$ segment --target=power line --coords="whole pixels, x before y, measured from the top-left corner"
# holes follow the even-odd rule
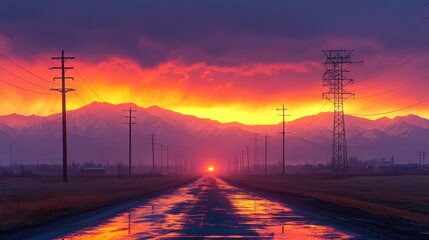
[[[404,65],[410,62],[418,57],[423,54],[426,53],[425,48],[429,46],[429,42],[427,42],[422,45],[413,51],[402,56],[391,62],[386,64],[374,71],[355,77],[355,79],[359,79],[360,83],[368,80],[372,78],[368,76],[374,75],[372,77],[380,75],[380,74],[388,72],[394,69]],[[408,57],[416,53],[417,53],[417,55],[408,59],[406,59]],[[394,66],[386,70],[383,70],[391,66],[393,65],[394,65]],[[398,63],[399,61],[399,65],[395,65],[394,64]],[[406,61],[401,62],[404,58],[405,60]]]
[[[13,87],[26,91],[39,94],[48,95],[57,95],[59,94],[47,93],[37,91],[24,88],[13,84],[0,79],[0,82],[4,83]]]
[[[0,32],[1,32],[16,43],[17,44],[26,50],[33,55],[45,61],[47,61],[47,59],[41,56],[26,46],[26,45],[19,41],[9,33],[3,29],[0,28]],[[79,72],[76,68],[75,71],[80,78],[97,97],[104,102],[106,102],[102,96],[97,92]],[[77,63],[78,67],[83,70],[82,71],[83,75],[85,75],[87,79],[88,77],[83,68]],[[42,47],[51,52],[53,51],[39,44]],[[26,82],[29,82],[30,84],[37,85],[28,81]],[[13,62],[16,66],[18,64],[14,62]]]
[[[426,100],[423,100],[414,104],[408,106],[393,110],[385,112],[378,113],[366,114],[351,114],[349,115],[356,116],[363,116],[361,117],[375,116],[388,114],[401,111],[407,109],[411,108],[429,101],[429,99],[424,99]]]
[[[86,81],[84,77],[77,71],[76,71],[78,75],[82,80],[88,87],[101,101],[106,102],[108,102],[96,91],[95,90],[89,83],[90,82]],[[84,71],[83,68],[79,67],[82,69],[82,73],[87,77],[87,76]]]
[[[3,29],[1,28],[0,27],[0,32],[1,32],[6,36],[12,40],[18,45],[20,46],[33,55],[47,62],[50,60],[41,56],[35,52],[33,51],[21,42],[19,41],[9,33]]]
[[[384,38],[386,36],[390,33],[397,30],[398,29],[407,22],[419,14],[423,9],[429,5],[429,2],[425,2],[423,5],[419,6],[417,10],[416,10],[402,21],[399,24],[392,28],[388,30],[387,30],[378,37],[380,39]],[[361,53],[364,48],[362,48],[355,52],[355,54]],[[368,45],[371,45],[377,41],[377,39],[375,39]],[[367,60],[368,58],[364,59]]]
[[[42,86],[27,80],[24,78],[19,76],[0,66],[0,70],[1,69],[6,72],[21,80],[26,82],[39,88],[42,89],[46,90],[46,88]]]
[[[34,73],[22,66],[17,63],[3,54],[4,53],[0,53],[1,56],[7,60],[12,63],[16,66],[30,74],[37,78],[41,80],[49,83],[55,85],[59,85],[55,83],[45,79],[45,78],[42,77]]]
[[[378,93],[371,95],[356,97],[354,98],[357,99],[361,99],[370,98],[383,95],[400,90],[418,83],[429,78],[429,76],[425,76],[415,81],[401,86],[393,89],[388,90]]]

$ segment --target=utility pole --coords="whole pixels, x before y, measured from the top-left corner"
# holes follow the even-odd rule
[[[72,77],[66,77],[65,74],[67,70],[75,69],[72,67],[66,67],[65,62],[69,60],[75,59],[75,57],[68,57],[64,56],[64,50],[62,50],[61,57],[51,57],[52,60],[59,60],[61,63],[61,67],[51,67],[50,70],[61,70],[61,77],[54,77],[53,80],[61,79],[61,88],[51,89],[49,90],[57,91],[61,92],[62,98],[62,137],[63,159],[63,182],[68,182],[67,167],[67,136],[66,113],[66,93],[72,91],[76,90],[72,88],[66,88],[65,79],[75,79]]]
[[[247,164],[247,174],[250,175],[250,168],[249,153],[249,146],[246,146],[246,150]]]
[[[229,157],[228,160],[228,175],[231,175],[231,157]]]
[[[422,166],[422,151],[418,151],[419,159],[419,165]]]
[[[178,174],[178,156],[176,152],[175,155],[175,173]]]
[[[9,167],[10,169],[9,170],[12,175],[12,148],[10,145],[9,152],[9,157],[10,163]]]
[[[155,148],[154,150],[155,141],[155,137],[154,133],[151,134],[151,138],[152,154],[153,169],[152,173],[155,173],[155,154],[154,152]]]
[[[241,173],[244,174],[245,172],[245,167],[244,164],[245,166],[244,161],[244,150],[242,150],[241,153]]]
[[[257,172],[259,171],[259,161],[258,144],[258,135],[259,134],[255,133],[254,151],[254,171]]]
[[[127,110],[122,110],[128,112],[128,116],[125,116],[123,117],[128,119],[128,122],[127,122],[123,124],[127,124],[129,129],[129,176],[131,176],[132,170],[131,171],[132,165],[132,129],[132,125],[136,124],[136,122],[133,122],[133,119],[137,118],[131,115],[135,112],[137,111],[135,110],[134,110],[131,108]]]
[[[277,111],[281,111],[280,117],[281,115],[282,117],[282,131],[278,133],[282,134],[282,174],[285,175],[285,132],[285,116],[289,116],[284,112],[288,109],[286,109],[283,104],[281,109],[277,108]]]
[[[344,100],[355,95],[344,90],[344,86],[354,83],[354,79],[345,78],[344,73],[348,71],[343,68],[343,64],[352,64],[351,57],[353,50],[322,50],[323,54],[327,57],[324,66],[326,70],[323,76],[323,86],[328,86],[328,91],[322,94],[322,98],[333,102],[334,106],[333,133],[333,142],[331,168],[331,173],[349,173],[347,154],[346,135],[344,116]]]
[[[267,174],[267,144],[268,136],[266,133],[265,138],[265,174]]]
[[[238,173],[239,171],[238,157],[237,153],[235,153],[234,158],[234,173]]]
[[[37,173],[39,176],[39,157],[37,154],[36,159],[36,165],[37,163],[36,167],[37,165],[36,171],[37,169]]]
[[[160,172],[162,176],[163,170],[163,145],[160,145],[160,153],[161,163],[161,167]]]
[[[166,149],[167,157],[167,176],[169,173],[169,150],[167,145]]]

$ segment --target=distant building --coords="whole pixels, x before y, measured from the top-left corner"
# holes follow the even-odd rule
[[[105,175],[105,168],[103,167],[85,167],[81,169],[80,173],[84,175],[88,175],[95,176]]]
[[[423,171],[423,168],[420,167],[419,164],[415,163],[410,163],[406,164],[395,164],[394,166],[394,170],[395,172],[406,173],[418,173]]]

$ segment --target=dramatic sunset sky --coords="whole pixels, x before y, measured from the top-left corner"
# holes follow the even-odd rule
[[[50,60],[50,56],[59,56],[61,49],[77,59],[67,63],[77,68],[66,73],[76,78],[67,85],[76,88],[77,93],[68,93],[68,109],[75,109],[94,101],[116,103],[133,102],[142,107],[155,105],[183,113],[225,122],[236,121],[249,124],[272,124],[280,121],[275,109],[283,104],[288,108],[289,120],[323,111],[330,111],[332,105],[321,99],[324,56],[321,49],[355,49],[353,60],[365,63],[351,65],[347,76],[355,79],[356,83],[348,88],[357,98],[346,101],[345,112],[369,118],[391,117],[413,113],[428,118],[429,114],[429,51],[429,1],[381,0],[349,1],[345,0],[309,1],[242,0],[190,1],[114,1],[110,0],[38,1],[5,0],[0,2],[0,115],[12,113],[47,115],[60,111],[60,97],[47,89],[59,87],[52,83],[52,77],[59,76],[60,72],[47,69],[52,66],[58,66],[59,62]]]

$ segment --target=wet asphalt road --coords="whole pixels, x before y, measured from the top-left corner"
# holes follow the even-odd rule
[[[329,211],[320,211],[320,207],[312,208],[305,208],[314,204],[305,200],[297,199],[302,204],[297,207],[291,196],[278,196],[257,193],[233,186],[215,177],[203,177],[188,185],[154,194],[150,197],[125,202],[77,216],[60,220],[46,226],[27,230],[0,238],[9,239],[88,239],[93,240],[124,239],[270,239],[421,239],[402,233],[398,235],[389,231],[389,225],[379,225],[378,219],[370,216],[366,218],[345,216]]]
[[[232,186],[216,177],[204,177],[189,185],[148,200],[137,206],[100,221],[96,221],[80,229],[70,229],[69,233],[56,235],[56,239],[138,239],[157,238],[208,239],[212,238],[225,239],[232,238],[255,239],[348,239],[353,238],[366,239],[370,237],[330,224],[325,217],[292,209],[286,204],[262,197],[251,192]]]

